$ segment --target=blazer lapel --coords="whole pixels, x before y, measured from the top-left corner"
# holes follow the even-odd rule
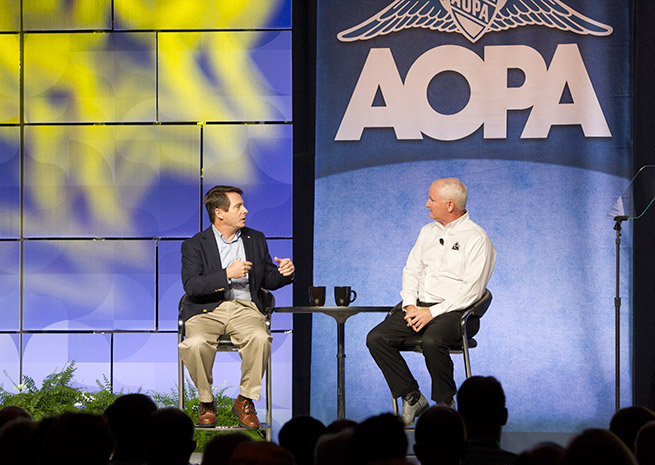
[[[254,258],[253,242],[250,235],[248,230],[244,227],[241,231],[241,238],[243,243],[247,261],[255,262]]]
[[[208,255],[210,259],[212,264],[215,265],[215,269],[218,270],[222,268],[222,265],[218,248],[212,227],[211,226],[203,232],[203,238],[206,242],[206,246],[209,252]]]

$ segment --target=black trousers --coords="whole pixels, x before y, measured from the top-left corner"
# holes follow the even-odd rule
[[[397,307],[387,318],[371,330],[367,337],[367,346],[373,358],[385,377],[394,398],[419,389],[418,384],[408,367],[398,348],[406,338],[417,334],[412,328],[408,327],[404,317],[405,313]],[[457,391],[453,376],[453,363],[450,357],[448,347],[461,340],[460,325],[463,310],[444,313],[435,318],[417,333],[422,336],[422,348],[428,370],[432,383],[431,399],[437,402],[446,402],[451,400]],[[469,318],[467,325],[467,333],[469,338],[475,335],[479,329],[479,318]]]

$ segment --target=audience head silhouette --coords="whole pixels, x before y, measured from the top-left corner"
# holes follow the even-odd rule
[[[349,421],[355,424],[351,426],[346,426],[346,424],[328,425],[328,431],[332,425],[334,432],[324,434],[318,440],[315,449],[315,465],[345,465],[347,461],[346,458],[346,447],[353,434],[356,422]]]
[[[34,447],[32,447],[38,424],[30,418],[20,416],[6,423],[0,428],[0,462],[9,464],[30,463],[35,463]]]
[[[0,410],[0,429],[5,424],[17,418],[25,418],[32,419],[31,415],[24,409],[20,407],[16,406],[6,406]]]
[[[316,444],[320,436],[326,433],[326,427],[322,422],[310,416],[298,416],[291,419],[283,425],[279,432],[278,437],[279,444],[293,454],[296,465],[314,465],[314,452]]]
[[[353,433],[346,446],[347,463],[354,465],[365,465],[381,460],[404,459],[407,453],[408,443],[404,428],[404,424],[400,418],[388,413],[366,419],[355,427]]]
[[[442,406],[433,406],[424,412],[416,422],[414,451],[419,461],[424,465],[432,464],[449,465],[459,465],[466,451],[466,431],[463,420],[458,412],[448,407]]]
[[[338,419],[334,421],[327,425],[326,430],[326,434],[334,434],[339,433],[347,429],[351,429],[358,425],[356,421],[344,418],[345,419]]]
[[[123,464],[138,464],[146,462],[145,441],[145,425],[150,415],[157,410],[157,406],[148,396],[138,393],[121,395],[105,410],[104,415],[108,422],[110,430],[114,438],[114,452],[111,461]]]
[[[520,454],[517,458],[515,465],[558,465],[565,451],[564,447],[556,443],[550,442],[543,442],[528,450]]]
[[[635,442],[635,453],[637,460],[640,465],[655,465],[655,421],[651,421],[642,426],[638,433]]]
[[[254,440],[241,432],[233,432],[235,433],[222,434],[214,436],[204,447],[201,465],[228,465],[232,455],[237,446],[244,442],[251,442]]]
[[[501,432],[508,419],[508,412],[505,405],[505,395],[501,384],[496,378],[492,377],[473,376],[465,380],[457,393],[457,402],[458,410],[464,420],[469,438],[475,440],[479,438],[486,440],[500,441]]]
[[[176,408],[165,408],[156,411],[150,415],[146,424],[146,449],[149,465],[188,465],[189,459],[195,448],[194,433],[194,426],[193,422],[186,413]]]
[[[614,434],[606,430],[598,429],[587,429],[573,439],[567,448],[558,465],[637,465],[636,459],[626,445]]]
[[[45,429],[41,447],[39,464],[44,465],[107,465],[113,446],[113,440],[106,421],[102,416],[85,413],[66,413],[45,424]]]
[[[642,426],[651,421],[655,420],[655,412],[645,407],[637,406],[632,406],[618,410],[613,416],[610,422],[609,430],[620,438],[631,451],[634,451],[635,440],[638,432]]]
[[[243,442],[238,445],[230,457],[229,465],[294,465],[293,455],[285,449],[271,442],[257,441],[252,442]]]

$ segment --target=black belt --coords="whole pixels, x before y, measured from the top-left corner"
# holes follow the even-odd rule
[[[436,305],[439,303],[433,303],[423,302],[419,300],[417,300],[417,306],[422,307],[430,307],[434,305]]]

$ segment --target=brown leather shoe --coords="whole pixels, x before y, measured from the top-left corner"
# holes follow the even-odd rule
[[[200,404],[198,418],[198,427],[212,427],[216,426],[217,422],[216,408],[214,400],[209,403],[201,402]]]
[[[239,395],[235,401],[231,412],[237,417],[240,426],[248,430],[257,430],[260,426],[256,411],[252,400]]]

